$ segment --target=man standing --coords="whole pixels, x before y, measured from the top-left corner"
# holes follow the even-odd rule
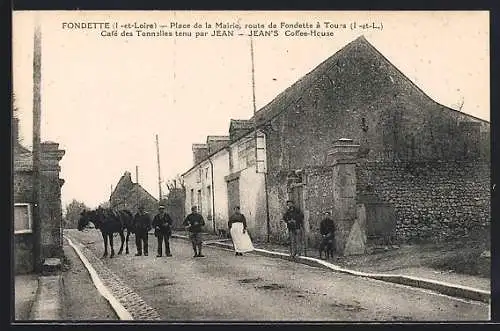
[[[320,244],[320,259],[323,250],[326,250],[326,257],[328,258],[335,249],[335,225],[333,220],[331,219],[329,211],[325,211],[323,220],[320,223],[320,233],[322,236],[322,240]]]
[[[186,230],[190,232],[189,236],[191,240],[194,253],[194,257],[205,257],[202,254],[202,239],[201,234],[202,228],[205,224],[203,217],[197,211],[197,207],[193,206],[191,209],[192,212],[185,218],[183,225],[185,226]]]
[[[171,253],[169,243],[169,239],[172,233],[171,226],[173,225],[173,221],[168,213],[165,213],[165,207],[162,205],[160,205],[158,214],[154,216],[152,224],[155,230],[155,236],[157,237],[158,243],[157,257],[162,257],[163,241],[165,245],[165,255],[168,257],[172,256]]]
[[[295,257],[299,252],[299,245],[301,246],[301,237],[303,226],[304,215],[300,209],[295,206],[293,201],[289,200],[287,202],[287,210],[283,216],[283,220],[287,223],[287,227],[289,232],[290,244],[290,256]]]
[[[135,216],[134,219],[135,238],[137,250],[136,256],[141,256],[143,252],[146,257],[148,254],[148,232],[151,228],[151,218],[149,214],[145,211],[142,205],[138,207],[138,211]]]

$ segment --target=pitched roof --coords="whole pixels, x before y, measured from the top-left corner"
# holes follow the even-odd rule
[[[251,124],[255,119],[258,127],[266,123],[283,112],[288,110],[290,105],[300,100],[301,96],[325,75],[329,74],[334,77],[336,71],[331,69],[340,68],[344,60],[348,60],[355,52],[365,50],[371,52],[371,57],[384,62],[407,84],[420,93],[423,97],[444,109],[460,113],[468,117],[484,122],[489,123],[488,121],[476,117],[445,106],[438,103],[430,97],[381,53],[363,36],[360,36],[348,44],[321,63],[311,71],[282,92],[275,98],[259,110],[256,113],[249,121]]]
[[[275,98],[259,110],[256,113],[249,121],[252,121],[256,120],[257,125],[261,125],[284,111],[288,110],[288,106],[292,104],[300,98],[303,92],[309,88],[326,73],[335,66],[338,66],[338,60],[355,48],[360,45],[369,44],[364,36],[361,36],[356,39],[345,46],[321,63],[308,73],[282,92]]]
[[[127,171],[121,177],[116,186],[111,194],[110,198],[114,198],[120,192],[126,192],[128,196],[134,192],[135,191],[144,195],[148,196],[148,197],[157,201],[157,199],[152,195],[138,183],[133,183],[131,179],[131,173]]]
[[[137,190],[139,192],[137,193],[142,193],[147,196],[151,199],[155,201],[158,201],[158,199],[157,199],[145,189],[138,183],[133,183],[133,190]]]
[[[479,118],[439,104],[422,91],[417,85],[406,76],[372,45],[368,42],[364,36],[360,36],[345,46],[321,63],[308,73],[278,95],[271,101],[255,113],[249,120],[233,119],[230,120],[230,129],[245,129],[249,131],[238,136],[233,142],[237,141],[254,129],[254,125],[258,128],[267,123],[280,114],[290,109],[289,107],[300,100],[305,93],[313,87],[321,79],[325,76],[331,77],[340,70],[335,70],[336,68],[340,69],[344,62],[353,57],[354,52],[370,52],[368,57],[385,63],[389,69],[399,76],[406,86],[401,88],[409,86],[420,93],[427,100],[434,103],[442,109],[460,113],[465,116],[475,119],[484,123],[489,123],[489,122]],[[219,149],[196,164],[183,174],[186,174],[198,165],[220,151]]]

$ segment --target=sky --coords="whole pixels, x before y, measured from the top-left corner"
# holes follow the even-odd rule
[[[490,119],[489,62],[489,12],[178,12],[81,12],[33,12],[13,12],[13,86],[20,119],[20,135],[25,146],[31,147],[33,99],[32,88],[33,35],[35,19],[40,23],[42,34],[42,141],[56,141],[66,153],[61,161],[62,195],[63,207],[75,198],[92,208],[109,199],[111,191],[125,171],[131,171],[134,182],[137,165],[139,184],[158,198],[158,177],[155,135],[159,137],[162,190],[166,190],[165,183],[193,166],[191,144],[206,142],[206,135],[228,135],[229,119],[249,119],[253,114],[250,39],[247,35],[194,37],[195,31],[209,31],[214,29],[195,29],[192,25],[219,22],[240,24],[246,34],[245,24],[278,24],[279,37],[257,36],[253,38],[256,106],[259,110],[285,89],[361,34],[431,98],[444,105],[456,109],[463,103],[461,111],[486,120]],[[101,36],[99,29],[63,29],[74,22],[105,22],[122,24],[126,23],[169,25],[173,22],[190,25],[192,36],[152,37]],[[322,30],[334,32],[333,36],[322,37],[302,36],[285,36],[285,30],[295,32],[294,23],[309,23],[315,26],[318,21]],[[348,28],[325,28],[325,21],[338,24],[346,24]],[[360,29],[362,23],[374,23],[382,29]],[[281,22],[291,24],[291,28],[279,28]],[[118,28],[119,35],[126,28]],[[358,27],[351,29],[353,21]]]

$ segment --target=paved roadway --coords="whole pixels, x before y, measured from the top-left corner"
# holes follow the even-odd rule
[[[448,297],[428,291],[339,273],[295,263],[285,260],[249,254],[242,257],[236,256],[230,251],[214,248],[204,247],[205,258],[194,258],[190,243],[181,239],[171,239],[173,257],[156,258],[156,238],[150,236],[148,257],[135,257],[135,243],[131,235],[130,247],[132,254],[102,259],[105,265],[156,311],[162,320],[201,321],[205,320],[278,321],[460,321],[488,320],[489,316],[489,306],[483,303]],[[99,258],[103,251],[102,236],[95,230],[80,232],[71,229],[68,233],[73,240],[83,244]],[[115,247],[120,246],[115,239]]]

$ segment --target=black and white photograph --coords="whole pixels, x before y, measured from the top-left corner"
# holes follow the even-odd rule
[[[169,323],[252,322],[473,322],[490,320],[491,287],[490,24],[489,11],[44,11],[13,11],[12,16],[12,253],[12,323],[132,321]]]

